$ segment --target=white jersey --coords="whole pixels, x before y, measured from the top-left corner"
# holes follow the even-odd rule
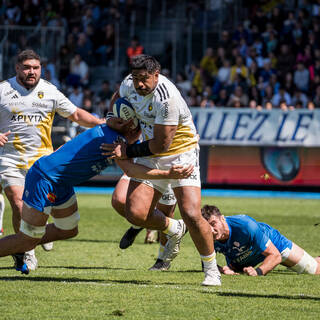
[[[0,132],[4,133],[10,130],[11,132],[8,137],[8,142],[2,147],[0,147],[0,165],[22,169],[29,169],[34,162],[39,158],[44,155],[50,154],[53,150],[51,136],[52,123],[56,111],[62,116],[67,117],[74,113],[77,107],[68,99],[52,84],[42,79],[39,82],[33,89],[28,90],[22,86],[16,81],[16,76],[0,83]]]
[[[140,96],[136,91],[134,87],[131,74],[122,81],[119,91],[121,97],[125,97],[132,104],[134,108],[142,130],[143,140],[148,140],[153,138],[154,124],[169,125],[177,125],[177,130],[168,151],[160,154],[154,155],[154,157],[165,156],[183,153],[196,147],[198,143],[197,133],[193,122],[191,113],[185,101],[182,97],[179,91],[174,84],[163,75],[159,75],[158,83],[153,92],[146,96]]]

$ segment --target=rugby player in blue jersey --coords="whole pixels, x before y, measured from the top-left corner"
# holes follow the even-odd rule
[[[320,257],[314,258],[296,244],[289,240],[278,231],[267,224],[255,220],[251,217],[246,215],[223,216],[220,211],[216,206],[205,205],[202,209],[202,215],[210,223],[215,243],[214,241],[215,250],[223,254],[226,259],[227,265],[219,268],[221,273],[231,275],[235,275],[242,272],[250,276],[260,276],[265,275],[272,270],[278,265],[281,264],[298,273],[320,274]]]
[[[77,185],[88,180],[110,165],[112,161],[102,154],[100,147],[102,143],[112,143],[117,140],[126,138],[128,143],[134,143],[140,134],[139,128],[131,129],[129,120],[127,126],[123,128],[122,136],[117,132],[109,128],[106,124],[97,126],[84,132],[62,146],[52,154],[44,156],[37,160],[29,170],[26,177],[23,198],[22,218],[19,232],[0,239],[0,256],[13,255],[16,263],[16,270],[28,275],[29,269],[23,261],[23,252],[32,249],[39,244],[75,237],[78,233],[78,222],[80,218],[78,211],[78,206],[73,186]],[[145,179],[178,179],[188,177],[193,170],[193,166],[174,166],[167,170],[151,169],[128,160],[118,160],[117,163],[128,176]],[[53,217],[53,223],[46,225],[49,215]]]

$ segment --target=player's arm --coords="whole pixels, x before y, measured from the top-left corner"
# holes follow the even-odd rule
[[[88,112],[82,109],[77,107],[75,112],[69,116],[68,115],[68,119],[74,122],[76,122],[80,125],[86,127],[93,127],[97,125],[105,123],[105,119],[100,119],[96,117]]]
[[[250,276],[266,275],[269,272],[274,269],[277,265],[281,263],[281,255],[277,248],[276,248],[272,242],[270,242],[270,243],[266,249],[266,250],[261,253],[266,257],[262,263],[258,268],[254,268],[250,266],[243,269],[244,273],[245,273]]]
[[[170,170],[163,170],[150,168],[139,164],[134,163],[130,160],[116,160],[116,162],[119,166],[124,172],[124,173],[130,177],[141,179],[148,179],[146,180],[155,179],[183,179],[189,177],[194,169],[192,165],[185,167],[176,165],[171,167]]]

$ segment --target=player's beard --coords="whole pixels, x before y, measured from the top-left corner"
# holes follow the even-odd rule
[[[20,76],[18,76],[18,79],[21,84],[22,82],[22,84],[25,88],[29,90],[33,88],[39,83],[40,79],[40,77],[32,84],[31,84],[25,80],[28,79]]]

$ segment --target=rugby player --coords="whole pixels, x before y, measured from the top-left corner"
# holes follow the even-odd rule
[[[18,55],[15,67],[16,76],[0,83],[0,183],[8,199],[12,209],[12,222],[15,233],[19,231],[22,208],[22,196],[26,173],[33,163],[42,156],[49,154],[53,151],[51,137],[51,130],[54,116],[56,112],[60,115],[87,127],[92,127],[105,122],[105,119],[99,119],[82,109],[78,108],[53,85],[45,80],[40,79],[41,71],[41,61],[39,55],[32,50],[24,50]],[[26,252],[25,259],[30,269],[34,270],[38,266],[34,251]],[[47,250],[53,247],[48,244],[43,248]]]
[[[178,220],[170,219],[158,214],[154,209],[164,191],[171,185],[176,197],[181,215],[187,227],[204,264],[205,279],[201,284],[210,286],[221,285],[221,278],[216,262],[212,236],[209,223],[201,216],[201,185],[199,165],[199,150],[197,134],[189,108],[174,84],[164,76],[160,74],[161,68],[159,63],[154,57],[147,55],[139,55],[132,58],[131,65],[131,73],[123,80],[119,89],[115,94],[113,98],[124,97],[133,105],[142,130],[143,142],[139,144],[129,145],[123,144],[105,145],[105,150],[113,150],[114,157],[120,158],[137,158],[136,162],[151,168],[167,169],[173,164],[185,165],[190,163],[194,164],[194,171],[189,178],[176,180],[155,180],[151,181],[131,179],[129,184],[126,203],[126,217],[128,221],[135,225],[151,229],[161,230],[168,235],[169,239],[166,245],[167,250],[174,252],[185,232],[185,226]],[[114,128],[122,124],[110,117],[107,124]]]
[[[226,259],[227,265],[222,267],[220,271],[224,274],[231,275],[236,275],[243,273],[252,276],[264,276],[280,264],[298,273],[320,274],[320,257],[315,258],[310,255],[304,250],[293,242],[285,237],[280,232],[269,225],[255,220],[251,217],[246,215],[223,216],[220,211],[216,206],[205,205],[202,209],[202,214],[209,223],[215,240],[214,244],[216,251],[222,253]]]

